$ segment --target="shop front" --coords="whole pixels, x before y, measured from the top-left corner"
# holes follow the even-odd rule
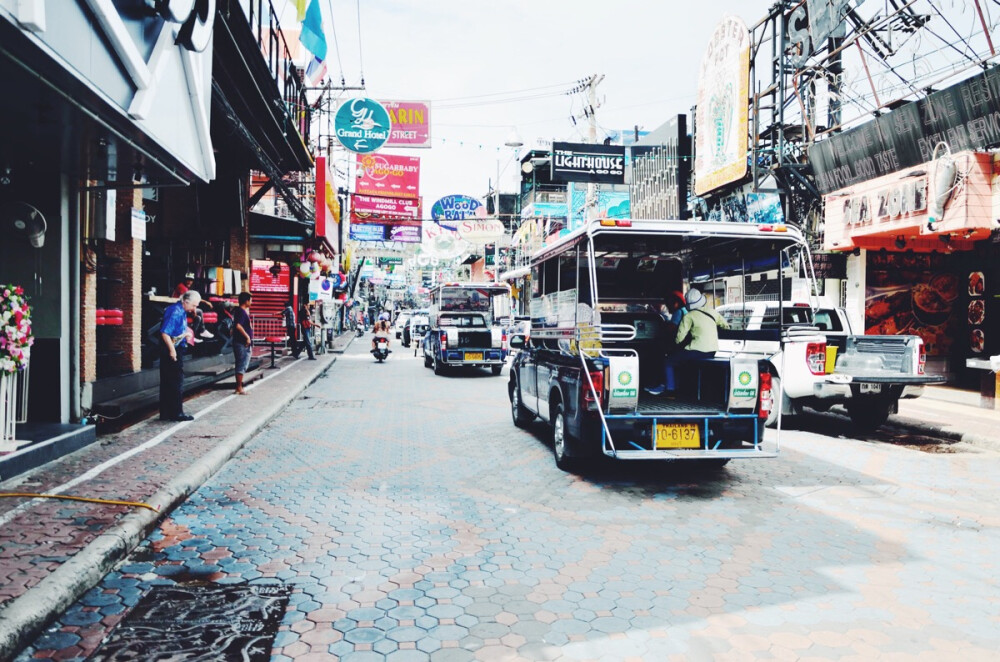
[[[925,163],[826,194],[824,247],[828,250],[849,253],[848,288],[857,316],[864,319],[866,335],[915,334],[924,340],[928,357],[928,371],[946,375],[952,384],[978,388],[979,375],[968,372],[967,359],[1000,352],[1000,328],[992,329],[990,287],[1000,292],[992,266],[999,251],[992,238],[996,224],[991,201],[994,161],[991,153],[966,151],[953,156],[952,167],[938,161]]]

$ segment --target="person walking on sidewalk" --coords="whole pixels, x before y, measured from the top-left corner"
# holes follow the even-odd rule
[[[188,332],[187,315],[197,309],[202,297],[197,291],[189,290],[181,295],[180,299],[165,309],[160,328],[160,419],[166,421],[191,421],[193,417],[183,412],[183,356],[186,348]]]
[[[293,299],[289,299],[286,303],[286,305],[279,314],[281,317],[286,330],[286,336],[288,339],[288,344],[294,354],[296,343],[296,323]]]
[[[314,354],[313,348],[312,329],[313,325],[311,311],[311,302],[307,300],[303,300],[299,310],[299,325],[301,336],[300,344],[296,345],[293,351],[293,357],[297,359],[301,354],[303,348],[305,348],[309,360],[316,360]]]
[[[235,393],[239,395],[246,395],[243,385],[243,381],[250,362],[253,334],[252,326],[249,314],[252,296],[249,292],[241,292],[238,297],[239,305],[233,316],[234,325],[233,334],[233,352],[235,361],[236,381]]]

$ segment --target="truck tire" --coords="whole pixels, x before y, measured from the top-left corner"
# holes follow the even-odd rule
[[[500,375],[503,367],[502,365],[490,365],[491,369],[492,375],[496,376]]]
[[[512,419],[515,426],[521,428],[526,428],[534,418],[533,414],[523,406],[521,399],[519,386],[516,381],[511,381],[509,388],[509,395],[511,406]]]
[[[444,367],[441,361],[435,355],[432,360],[432,364],[433,370],[435,375],[442,375],[444,372]]]
[[[882,398],[860,398],[856,401],[852,401],[847,404],[848,413],[855,428],[863,432],[873,432],[885,423],[893,407],[893,401]]]
[[[780,386],[781,382],[780,378],[772,373],[772,385],[771,389],[772,395],[772,408],[765,422],[766,428],[773,428],[777,427],[780,412],[783,398],[779,399],[777,394],[780,392]]]
[[[430,357],[425,353],[424,356],[424,368],[428,368],[432,367],[432,361]]]
[[[552,422],[553,430],[552,434],[553,450],[556,466],[561,470],[567,472],[573,471],[577,465],[575,458],[569,457],[567,453],[568,446],[571,442],[568,432],[562,403],[557,403],[553,408]]]

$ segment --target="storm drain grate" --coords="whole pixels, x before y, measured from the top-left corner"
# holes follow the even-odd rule
[[[317,399],[312,406],[313,409],[328,409],[351,408],[361,408],[364,401],[360,400],[325,400]]]
[[[270,661],[273,642],[290,599],[291,588],[281,585],[223,586],[209,585],[154,586],[125,617],[93,656],[91,660],[175,660],[217,662],[221,660]]]

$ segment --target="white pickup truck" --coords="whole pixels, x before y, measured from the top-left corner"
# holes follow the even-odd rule
[[[720,306],[718,310],[733,329],[748,331],[739,340],[726,338],[726,332],[720,332],[720,351],[756,354],[769,361],[772,371],[772,392],[782,393],[780,410],[783,415],[800,414],[804,405],[824,412],[836,404],[844,405],[857,429],[869,431],[879,428],[898,407],[898,399],[921,396],[925,384],[943,382],[943,378],[924,374],[926,355],[923,341],[916,335],[871,336],[855,334],[846,310],[833,306],[814,307],[805,303],[764,301]],[[827,365],[827,348],[836,346],[838,352],[835,365]],[[774,407],[767,424],[774,425],[780,407]]]

